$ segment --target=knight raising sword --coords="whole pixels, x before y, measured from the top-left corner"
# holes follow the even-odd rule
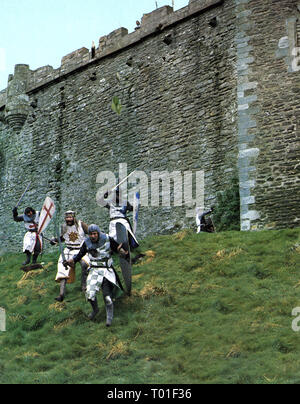
[[[43,245],[42,233],[46,228],[49,224],[55,212],[55,205],[51,198],[47,197],[40,212],[31,207],[27,207],[22,215],[18,215],[18,207],[22,199],[27,191],[29,187],[28,186],[21,198],[16,206],[13,210],[13,220],[16,222],[24,222],[24,224],[26,231],[23,241],[23,252],[26,256],[26,260],[22,264],[24,267],[30,264],[32,256],[32,264],[36,264],[39,254],[41,254]]]

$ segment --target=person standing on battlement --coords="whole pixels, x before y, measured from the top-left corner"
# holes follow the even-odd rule
[[[70,211],[65,212],[65,223],[61,227],[61,241],[65,242],[66,246],[64,250],[64,254],[67,261],[78,254],[88,232],[88,225],[82,221],[76,219],[76,215],[74,211],[68,210]],[[64,264],[62,255],[60,255],[58,262],[57,269],[56,282],[60,282],[60,294],[54,299],[60,302],[64,300],[67,283],[73,283],[75,280],[75,273],[74,268],[67,267]],[[80,263],[82,271],[81,280],[81,286],[83,293],[86,290],[87,270],[88,265],[82,256]],[[59,241],[56,237],[51,240],[51,245],[56,245]]]
[[[24,226],[27,231],[24,237],[23,244],[23,253],[26,254],[26,259],[22,265],[26,266],[30,264],[32,253],[33,257],[32,264],[36,264],[38,256],[42,251],[42,240],[38,234],[38,229],[40,213],[39,211],[35,211],[32,207],[27,207],[24,212],[24,214],[19,216],[17,206],[13,210],[13,220],[16,222],[24,222]]]

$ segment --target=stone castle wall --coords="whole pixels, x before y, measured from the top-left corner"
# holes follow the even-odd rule
[[[47,66],[32,72],[27,65],[17,65],[14,76],[10,76],[7,91],[0,91],[0,233],[11,250],[21,240],[23,229],[11,221],[11,210],[29,181],[32,185],[23,206],[32,205],[39,209],[46,195],[53,197],[59,208],[58,217],[66,209],[75,209],[80,217],[89,223],[96,222],[108,230],[108,212],[96,204],[96,193],[100,186],[96,182],[97,174],[105,169],[118,173],[119,164],[126,162],[128,173],[135,169],[143,170],[150,178],[153,171],[183,172],[205,170],[205,202],[207,207],[214,203],[218,191],[222,191],[234,175],[239,175],[241,199],[241,226],[244,230],[260,228],[276,228],[299,224],[299,146],[297,113],[298,75],[297,62],[292,45],[297,45],[293,33],[297,25],[297,1],[209,0],[194,0],[186,7],[175,12],[169,7],[163,7],[143,16],[140,28],[129,34],[124,27],[100,39],[94,53],[84,47],[62,58],[62,66],[58,69]],[[138,235],[171,231],[194,224],[194,218],[186,218],[186,207],[160,207],[141,208]],[[113,96],[120,98],[123,108],[120,115],[115,114],[110,107]]]
[[[300,220],[300,177],[299,100],[300,90],[298,57],[300,44],[297,37],[300,32],[300,1],[271,1],[237,0],[237,34],[238,98],[239,158],[240,184],[242,201],[242,228],[279,228],[299,226]]]

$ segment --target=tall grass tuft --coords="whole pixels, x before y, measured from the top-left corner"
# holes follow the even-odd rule
[[[19,269],[23,254],[6,254],[0,258],[0,306],[6,309],[7,317],[6,332],[0,333],[0,383],[63,384],[88,383],[111,384],[151,383],[166,384],[192,383],[263,384],[298,383],[300,379],[300,334],[292,330],[292,309],[300,306],[300,274],[299,229],[277,231],[247,232],[232,231],[209,234],[186,231],[171,236],[151,236],[141,243],[140,251],[144,255],[133,268],[133,290],[131,298],[125,295],[115,300],[115,317],[111,328],[105,327],[105,308],[99,296],[100,313],[93,323],[87,317],[91,309],[80,289],[79,272],[75,284],[67,285],[67,296],[62,304],[53,299],[58,293],[58,286],[55,281],[57,254],[44,254],[45,269],[24,275]]]

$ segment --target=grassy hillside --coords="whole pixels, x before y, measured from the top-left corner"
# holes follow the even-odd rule
[[[115,302],[115,318],[112,328],[105,328],[105,312],[102,299],[98,299],[101,309],[95,323],[87,320],[90,307],[80,290],[79,276],[75,284],[69,286],[65,303],[55,303],[54,298],[58,293],[58,285],[54,282],[57,254],[44,255],[45,269],[25,274],[18,269],[23,255],[6,255],[0,258],[0,305],[7,310],[7,332],[0,333],[0,383],[213,383],[300,383],[300,333],[292,331],[292,309],[300,305],[300,231],[294,230],[243,233],[237,232],[198,235],[185,231],[174,235],[148,238],[142,243],[141,250],[147,256],[134,267],[134,291],[132,297],[123,296]]]

